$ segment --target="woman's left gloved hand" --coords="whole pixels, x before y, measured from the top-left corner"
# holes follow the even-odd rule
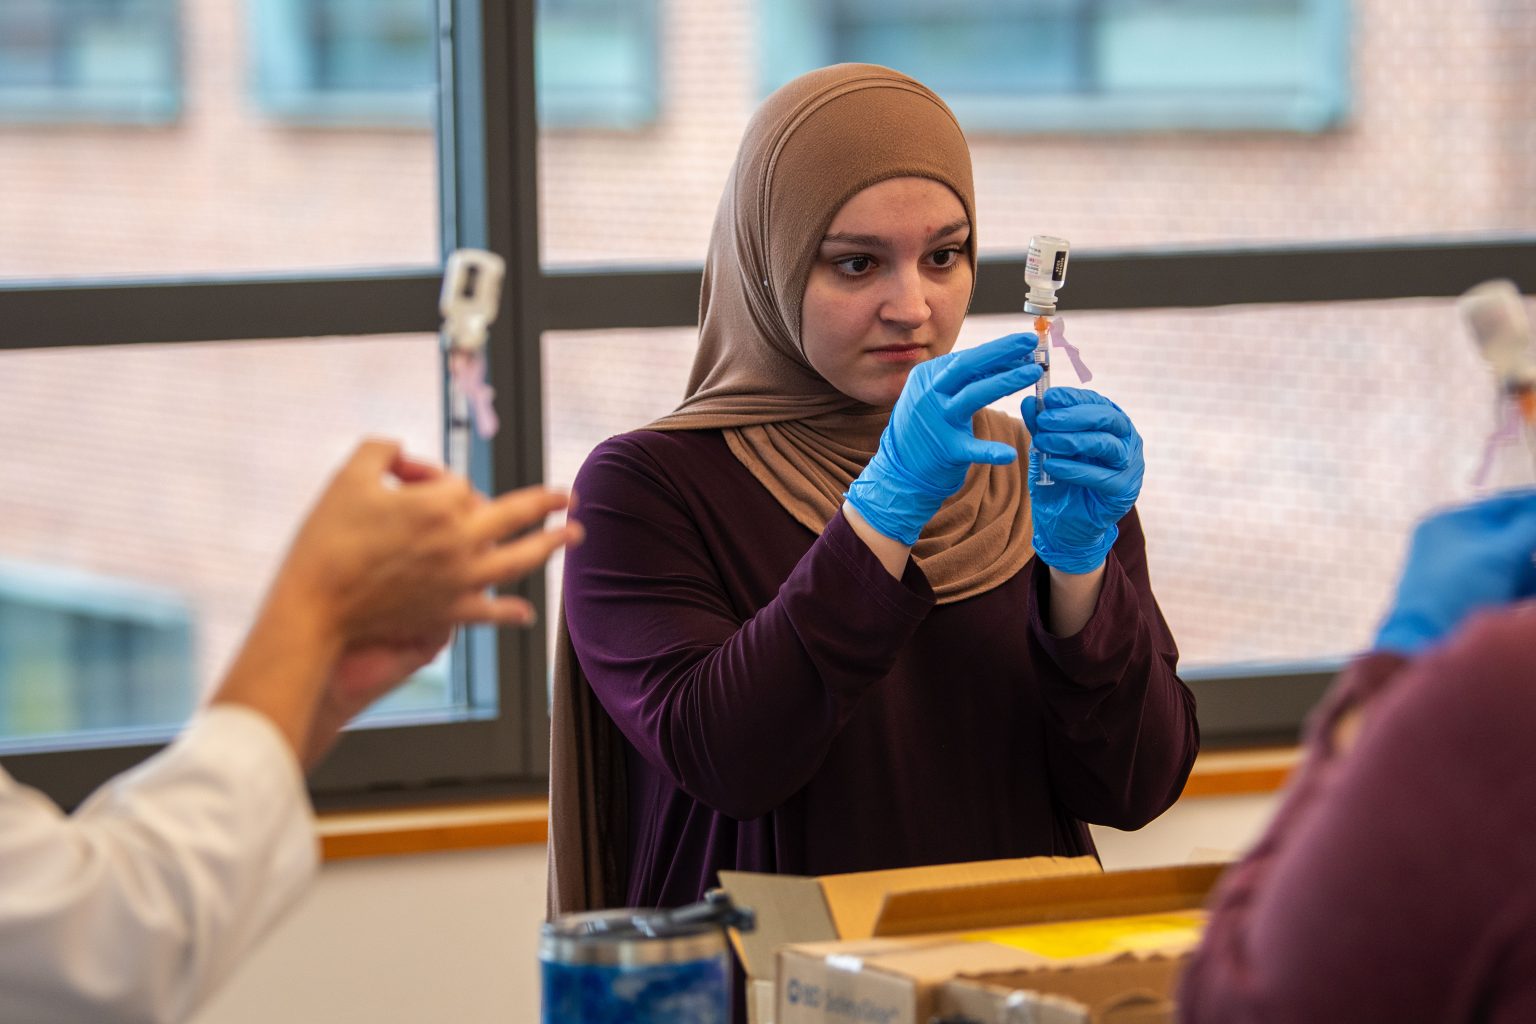
[[[1141,438],[1128,416],[1112,401],[1090,390],[1055,386],[1045,391],[1043,411],[1033,396],[1023,400],[1021,413],[1033,440],[1030,452],[1029,482],[1036,553],[1047,565],[1070,574],[1088,573],[1101,565],[1118,536],[1117,522],[1132,508],[1138,497],[1145,471]],[[1045,470],[1054,481],[1042,487],[1038,482],[1043,454]]]

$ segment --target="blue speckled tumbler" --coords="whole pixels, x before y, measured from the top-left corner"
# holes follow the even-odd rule
[[[731,1014],[730,981],[732,970],[723,927],[752,927],[752,913],[734,908],[723,893],[710,893],[710,900],[674,911],[611,910],[563,916],[543,927],[540,952],[543,995],[542,1024],[729,1024]]]

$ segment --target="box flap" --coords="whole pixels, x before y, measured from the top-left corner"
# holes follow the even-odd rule
[[[723,870],[719,872],[721,885],[738,905],[752,909],[756,916],[756,928],[747,934],[731,930],[732,942],[750,978],[767,978],[773,975],[777,947],[793,942],[816,942],[836,939],[838,935],[819,880],[809,877]]]
[[[941,889],[893,892],[886,897],[873,929],[875,935],[896,936],[1099,917],[1118,917],[1199,908],[1227,864],[1203,864],[1106,873],[1076,874],[992,882]]]
[[[959,887],[990,883],[1027,880],[1069,874],[1100,874],[1102,869],[1093,857],[1034,857],[948,864],[823,876],[819,879],[840,938],[854,939],[887,934],[876,927],[886,901],[894,893],[926,893],[942,899],[943,894]]]
[[[721,885],[737,903],[757,912],[757,929],[745,936],[732,932],[732,942],[750,977],[771,977],[776,947],[786,944],[870,937],[888,894],[913,890],[938,893],[973,884],[1030,879],[1070,873],[1101,873],[1094,857],[1013,858],[810,877],[727,870],[719,871]]]

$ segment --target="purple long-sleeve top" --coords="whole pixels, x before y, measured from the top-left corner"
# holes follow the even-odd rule
[[[1133,829],[1153,819],[1178,797],[1199,745],[1192,698],[1175,673],[1176,649],[1149,586],[1143,537],[1134,511],[1122,521],[1095,612],[1079,634],[1058,639],[1042,623],[1049,572],[1034,560],[1014,578],[976,597],[940,605],[915,562],[894,579],[839,514],[817,535],[795,521],[732,454],[719,431],[635,432],[608,440],[592,452],[575,482],[576,511],[588,538],[566,556],[564,603],[574,650],[596,696],[629,742],[629,905],[672,906],[698,899],[722,868],[816,874],[1031,855],[1075,855],[1093,852],[1085,821]]]
[[[1360,659],[1343,675],[1309,727],[1309,752],[1271,826],[1247,857],[1225,875],[1216,893],[1204,941],[1182,983],[1181,1020],[1227,1024],[1276,1021],[1494,1022],[1536,1022],[1536,622],[1536,603],[1475,619],[1450,642],[1411,661],[1383,653]],[[1335,746],[1332,735],[1345,710],[1361,708],[1357,738],[1346,750]]]

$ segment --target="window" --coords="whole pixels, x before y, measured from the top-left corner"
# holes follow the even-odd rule
[[[178,25],[177,0],[8,0],[0,6],[0,121],[113,121],[155,123],[173,120],[179,112]]]
[[[115,579],[82,572],[61,572],[57,565],[0,561],[0,736],[18,738],[173,725],[186,719],[194,703],[191,613],[181,595],[135,581]]]
[[[427,125],[435,105],[436,0],[268,0],[250,5],[256,43],[258,93],[264,108],[279,117],[302,122],[363,125]],[[650,123],[657,111],[656,0],[539,0],[537,50],[540,119],[553,127],[631,128]]]
[[[765,92],[811,68],[846,60],[889,65],[922,80],[946,98],[968,130],[983,132],[1063,132],[1201,130],[1321,131],[1342,117],[1346,96],[1345,4],[1337,0],[991,0],[961,5],[912,0],[792,0],[763,6]]]
[[[452,55],[430,87],[443,138],[424,132],[285,131],[252,114],[238,74],[198,76],[197,116],[155,133],[12,129],[0,151],[4,180],[26,188],[0,190],[0,275],[0,411],[0,434],[30,439],[0,455],[11,484],[0,495],[0,559],[27,566],[29,586],[22,598],[0,589],[7,655],[0,753],[8,770],[68,805],[79,801],[103,778],[158,749],[220,675],[250,623],[292,529],[340,459],[368,432],[401,438],[412,453],[442,455],[444,383],[437,310],[442,249],[470,245],[511,253],[524,202],[512,200],[525,163],[512,167],[514,134],[502,113],[531,97],[532,17],[496,0],[423,1]],[[547,762],[542,727],[544,646],[537,632],[472,629],[347,736],[313,782],[320,801],[453,784],[506,790],[537,785]],[[521,344],[524,278],[512,272],[505,286],[508,313],[491,327],[491,377],[505,404],[503,441],[474,448],[476,482],[499,492],[539,479],[538,355]],[[181,0],[192,66],[238,70],[247,51],[249,14],[223,0]],[[328,81],[354,86],[359,66],[380,67],[389,36],[333,47]],[[385,26],[360,6],[327,6],[337,27]],[[59,170],[83,163],[114,168],[107,189]],[[409,177],[396,200],[379,203],[369,181]],[[135,220],[157,177],[166,180],[167,203]],[[130,280],[79,277],[80,267],[136,275]],[[69,208],[84,202],[95,215],[76,231]],[[175,252],[177,276],[144,276],[161,268],[165,252]],[[357,233],[351,216],[380,225],[373,239]],[[343,247],[317,261],[316,252],[338,235]],[[520,588],[542,605],[542,578]],[[39,602],[62,587],[74,605]],[[103,228],[125,218],[136,230],[117,235]],[[385,255],[406,266],[358,266]],[[262,233],[260,221],[280,222],[285,230]]]
[[[1108,389],[1132,395],[1149,437],[1148,513],[1154,560],[1162,595],[1200,685],[1201,719],[1209,737],[1291,734],[1334,659],[1367,630],[1401,526],[1459,472],[1436,458],[1466,454],[1397,396],[1440,387],[1444,360],[1412,347],[1446,341],[1448,304],[1438,301],[1485,277],[1507,275],[1536,292],[1536,214],[1520,141],[1530,81],[1528,49],[1497,50],[1506,5],[1476,0],[1454,37],[1437,36],[1443,14],[1419,7],[1359,8],[1361,112],[1349,132],[1279,138],[1037,139],[984,139],[975,146],[983,257],[975,302],[972,329],[989,337],[1017,323],[1023,244],[1033,230],[1060,230],[1077,246],[1064,310]],[[543,477],[564,482],[598,438],[639,424],[676,404],[691,356],[702,262],[715,205],[759,84],[753,19],[781,5],[722,1],[649,23],[667,57],[667,131],[534,133],[534,5],[493,0],[442,0],[454,45],[442,72],[446,162],[419,176],[448,197],[422,233],[382,216],[383,232],[358,246],[360,217],[334,229],[337,193],[285,178],[276,198],[241,199],[256,215],[219,235],[217,276],[128,282],[59,281],[83,263],[129,273],[144,266],[103,260],[101,249],[167,252],[183,233],[231,213],[171,212],[104,247],[101,231],[123,213],[98,203],[81,222],[62,221],[85,191],[47,162],[33,176],[65,180],[61,193],[16,192],[18,160],[46,151],[47,132],[8,133],[0,147],[0,276],[56,279],[0,284],[1,426],[25,389],[13,359],[81,359],[90,364],[57,375],[115,391],[114,400],[138,407],[133,375],[179,384],[206,363],[238,402],[216,389],[178,388],[196,412],[168,436],[194,447],[220,414],[240,430],[277,418],[306,460],[322,433],[294,410],[332,408],[312,396],[339,379],[356,385],[348,430],[403,401],[425,417],[420,443],[435,444],[437,248],[466,244],[486,245],[509,257],[507,314],[493,326],[492,371],[506,422],[484,465],[483,484],[502,490]],[[438,679],[344,743],[319,784],[323,793],[459,784],[536,785],[547,761],[543,637],[506,631],[468,637]],[[1405,371],[1369,442],[1424,472],[1393,479],[1392,519],[1369,524],[1372,551],[1328,547],[1344,564],[1319,602],[1297,541],[1282,587],[1259,593],[1271,576],[1231,554],[1278,543],[1268,531],[1295,522],[1337,529],[1364,501],[1325,523],[1318,495],[1342,488],[1339,457],[1321,446],[1319,426],[1360,433],[1345,382],[1360,381],[1369,406]],[[268,143],[314,178],[296,135],[341,158],[333,184],[384,178],[356,157],[366,150],[400,167],[399,141],[430,146],[426,132],[290,132],[261,122]],[[387,234],[411,235],[417,263],[393,270],[300,272],[329,235],[347,236],[347,267],[388,243]],[[232,514],[256,514],[290,466],[267,450],[236,462],[213,440],[207,464],[264,476]],[[280,275],[241,276],[247,235],[282,212],[287,239]],[[114,439],[107,425],[85,445],[15,445],[6,457],[35,460],[6,479],[29,480]],[[1403,151],[1435,153],[1448,103],[1477,149],[1458,161],[1403,160]],[[196,165],[221,188],[258,171],[243,141],[214,140],[227,161]],[[6,757],[6,765],[68,800],[80,795],[46,760]],[[1315,424],[1290,419],[1293,397],[1327,394]],[[146,160],[124,132],[104,140],[117,162]],[[4,538],[15,537],[17,487],[0,492]],[[36,422],[58,420],[56,404],[0,434],[37,437]],[[193,612],[191,658],[203,658],[209,618]],[[183,0],[184,18],[230,9],[225,0]],[[289,524],[320,478],[290,484]],[[579,270],[577,259],[645,261],[632,269]],[[1215,511],[1213,482],[1239,489],[1230,512]],[[1302,501],[1285,483],[1317,476],[1323,488]],[[99,750],[64,750],[55,756],[91,768]],[[1447,78],[1418,74],[1428,45]],[[407,399],[386,379],[408,362]],[[104,562],[82,568],[110,581],[123,576]],[[240,115],[228,106],[215,119],[227,129]],[[1249,603],[1219,604],[1225,586]],[[1409,241],[1348,241],[1409,233]],[[37,548],[8,555],[38,561]],[[1182,477],[1157,462],[1180,461]]]

